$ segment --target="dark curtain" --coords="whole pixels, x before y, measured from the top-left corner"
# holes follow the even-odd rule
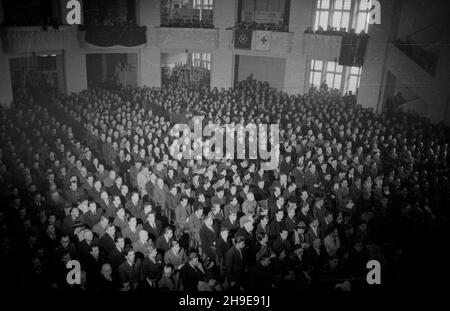
[[[116,45],[127,46],[137,46],[146,43],[146,26],[126,26],[102,26],[86,27],[86,35],[85,40],[89,43],[97,46],[108,47]]]
[[[363,66],[365,52],[367,45],[368,39],[368,35],[358,35],[354,34],[347,34],[343,36],[339,60],[339,65],[348,66]]]

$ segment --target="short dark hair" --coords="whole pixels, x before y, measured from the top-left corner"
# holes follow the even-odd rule
[[[235,240],[235,244],[238,244],[242,242],[245,242],[245,238],[242,236],[240,235],[236,237]]]

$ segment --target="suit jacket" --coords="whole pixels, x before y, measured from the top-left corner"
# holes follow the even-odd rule
[[[100,239],[100,247],[107,256],[111,253],[110,252],[116,248],[114,240],[111,238],[109,234],[104,234]]]
[[[320,238],[320,228],[317,228],[316,232],[312,231],[311,226],[306,233],[305,235],[305,239],[306,243],[310,245],[311,246],[313,245],[313,241],[318,238]]]
[[[95,224],[92,229],[92,232],[98,235],[98,238],[100,238],[104,235],[106,231],[105,230],[100,223],[101,222],[99,222]]]
[[[93,228],[95,224],[96,224],[99,222],[102,215],[103,214],[101,209],[97,209],[95,215],[89,210],[83,215],[83,221],[89,228]]]
[[[136,217],[137,217],[139,213],[142,208],[142,204],[141,200],[138,201],[136,205],[130,200],[125,205],[125,209],[129,210],[132,215]]]
[[[215,247],[216,253],[218,257],[219,261],[219,264],[221,261],[222,266],[226,267],[226,255],[231,246],[231,245],[230,241],[224,241],[222,237],[218,237],[216,241]]]
[[[213,231],[204,225],[203,225],[199,232],[199,234],[201,242],[201,247],[203,252],[211,259],[215,261],[216,261],[216,254],[215,250],[214,243],[217,237],[217,232]]]
[[[136,242],[139,238],[139,227],[136,227],[136,230],[133,232],[128,224],[123,230],[122,232],[122,236],[125,238],[128,238],[131,242],[132,244]]]
[[[171,248],[170,250],[166,251],[164,255],[164,261],[166,264],[171,263],[177,270],[179,265],[186,263],[187,259],[183,249],[180,249],[178,255],[175,255],[172,250]]]
[[[256,263],[256,259],[255,255],[257,250],[256,247],[256,242],[253,233],[254,232],[250,233],[249,234],[245,228],[240,228],[236,234],[236,238],[238,236],[243,236],[245,239],[245,246],[243,250],[244,257],[245,259],[244,264],[250,266]]]
[[[195,213],[194,213],[188,217],[188,223],[189,231],[195,240],[200,243],[201,242],[199,233],[202,225],[203,223],[203,219],[199,219]]]
[[[111,250],[107,257],[108,262],[110,263],[113,271],[117,276],[119,266],[126,260],[124,251],[119,251],[116,246],[115,248]]]
[[[158,250],[162,250],[164,253],[168,251],[169,250],[171,246],[170,245],[170,241],[171,240],[167,241],[164,235],[161,235],[156,241],[155,246]]]
[[[190,215],[188,211],[189,205],[185,207],[184,207],[181,205],[179,203],[175,210],[175,219],[176,223],[179,228],[183,229],[187,227],[187,223],[186,221]]]
[[[197,292],[198,290],[198,286],[197,288],[199,281],[203,279],[203,274],[198,268],[194,268],[188,263],[181,268],[180,272],[180,276],[183,286],[184,291],[189,292]]]
[[[225,258],[226,266],[227,281],[231,283],[233,281],[239,284],[240,283],[242,274],[244,270],[244,268],[243,253],[241,256],[241,254],[235,246],[234,246],[230,248],[226,254],[226,260]]]
[[[154,228],[150,225],[148,221],[144,223],[143,228],[143,229],[147,231],[149,235],[149,238],[153,241],[155,241],[161,236],[162,224],[160,220],[155,220],[155,227],[157,228]]]

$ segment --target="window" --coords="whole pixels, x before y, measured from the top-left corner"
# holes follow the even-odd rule
[[[316,0],[316,9],[314,26],[314,30],[318,30],[319,26],[326,30],[330,26],[339,30],[344,27],[348,31],[354,28],[356,33],[360,33],[363,29],[367,32],[369,16],[369,12],[371,7],[371,0]]]
[[[347,83],[345,88],[345,92],[350,92],[351,90],[353,94],[356,94],[356,92],[359,87],[361,77],[362,67],[348,67],[348,76]]]
[[[309,81],[311,86],[311,84],[319,88],[322,81],[322,79],[323,61],[319,60],[313,60],[315,59],[311,60],[310,77]]]
[[[315,20],[315,24],[314,28],[316,31],[319,27],[319,26],[323,28],[323,29],[327,29],[328,24],[329,20],[330,8],[330,1],[333,1],[331,0],[317,0],[317,6]]]
[[[194,66],[207,68],[209,71],[211,67],[211,53],[193,53],[192,56],[192,63]]]
[[[213,9],[213,0],[193,0],[193,8],[199,10],[199,17],[200,21],[202,21],[206,20],[212,22],[211,18],[211,14],[205,14],[206,11],[204,10],[208,10],[208,12],[211,12]]]
[[[341,88],[342,74],[343,70],[343,66],[339,65],[335,62],[327,62],[326,73],[326,78],[325,80],[327,84],[330,88],[334,88],[340,90]]]
[[[331,24],[333,28],[334,27],[339,30],[341,28],[346,28],[346,30],[349,30],[349,26],[351,9],[351,4],[352,6],[351,0],[334,0],[334,4]]]
[[[333,88],[345,93],[351,91],[352,91],[354,95],[359,87],[362,69],[361,67],[340,66],[337,62],[310,59],[309,84],[319,88],[322,82],[325,81],[329,89]]]
[[[367,34],[368,28],[368,23],[370,15],[369,13],[372,5],[370,0],[360,0],[356,8],[356,16],[354,28],[355,28],[356,33],[360,33],[363,29]]]

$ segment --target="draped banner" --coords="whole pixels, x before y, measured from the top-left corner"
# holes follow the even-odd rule
[[[236,29],[234,32],[234,47],[237,49],[246,49],[250,50],[252,46],[252,30],[240,29]]]
[[[363,64],[365,52],[368,40],[368,36],[352,34],[347,34],[342,37],[342,42],[339,60],[339,64],[345,66],[362,66]]]
[[[146,26],[93,26],[91,27],[86,27],[86,35],[85,39],[87,43],[98,46],[104,47],[108,47],[117,45],[130,47],[137,46],[141,45],[146,43]]]
[[[270,50],[271,42],[271,38],[272,32],[270,31],[264,31],[256,30],[255,33],[255,42],[254,49],[257,50],[266,50],[264,51]]]

